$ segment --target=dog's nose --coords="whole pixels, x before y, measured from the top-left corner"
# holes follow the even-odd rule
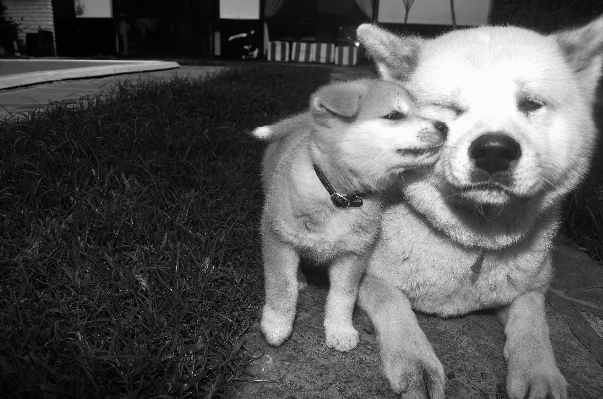
[[[448,127],[444,122],[438,121],[434,121],[433,126],[434,124],[435,129],[437,130],[445,136],[448,134]]]
[[[519,159],[521,153],[521,149],[519,143],[511,137],[502,133],[488,133],[477,138],[471,145],[469,151],[470,157],[474,159],[477,167],[491,174],[508,170],[510,162]]]

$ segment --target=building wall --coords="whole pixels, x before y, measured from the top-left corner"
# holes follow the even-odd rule
[[[422,0],[413,2],[408,14],[408,24],[434,25],[451,25],[452,21],[450,2],[442,0]],[[456,0],[455,5],[456,24],[460,26],[474,26],[487,24],[492,1],[482,0]],[[405,21],[406,11],[402,1],[398,0],[379,0],[378,22],[383,23],[401,23]]]
[[[52,32],[55,42],[55,50],[56,48],[56,41],[53,14],[52,0],[2,0],[2,4],[6,7],[5,16],[14,20],[20,26],[19,39],[25,42],[27,33],[37,33],[39,29],[47,30]]]

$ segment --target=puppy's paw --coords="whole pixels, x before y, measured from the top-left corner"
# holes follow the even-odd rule
[[[527,397],[530,399],[544,399],[548,398],[557,399],[567,399],[567,383],[565,379],[558,369],[555,363],[548,362],[544,362],[540,364],[532,365],[527,364],[522,367],[510,364],[507,379],[507,393],[510,399],[523,399]]]
[[[404,399],[443,399],[446,379],[443,366],[433,352],[429,353],[423,353],[419,350],[410,350],[404,351],[401,347],[397,350],[387,353],[382,353],[385,374],[393,390],[400,395]]]
[[[346,352],[355,348],[359,341],[359,335],[357,330],[352,326],[329,326],[325,325],[325,329],[326,343],[327,347],[335,349],[339,351]]]
[[[280,346],[292,333],[293,322],[292,318],[275,311],[265,305],[264,307],[260,324],[263,335],[268,343],[273,346]]]

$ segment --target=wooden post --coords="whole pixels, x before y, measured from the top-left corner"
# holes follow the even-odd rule
[[[378,19],[379,4],[379,0],[373,0],[373,16],[372,21],[373,23],[377,23]]]
[[[450,0],[451,14],[452,20],[452,24],[453,30],[456,30],[457,28],[456,20],[455,9],[454,0]]]
[[[265,4],[265,0],[260,0],[259,30],[259,42],[260,42],[258,46],[259,52],[258,59],[263,59],[264,57],[264,44],[265,40],[264,36],[265,32],[264,26],[265,20],[264,16]]]

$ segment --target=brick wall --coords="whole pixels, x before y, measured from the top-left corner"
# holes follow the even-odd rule
[[[52,0],[2,0],[2,4],[6,7],[5,16],[14,20],[20,26],[19,39],[25,43],[27,33],[37,33],[38,29],[50,31],[55,35],[53,13]],[[55,50],[56,48],[56,37],[55,39]]]

